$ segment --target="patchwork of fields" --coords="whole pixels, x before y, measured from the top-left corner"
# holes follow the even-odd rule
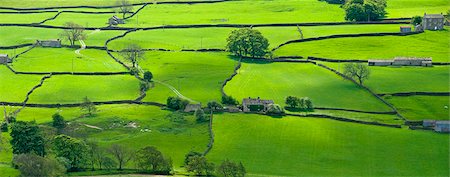
[[[387,18],[408,18],[426,13],[446,13],[450,6],[447,0],[387,0],[386,20],[372,23],[346,23],[344,10],[338,5],[316,0],[292,0],[280,1],[250,0],[213,2],[201,0],[163,0],[159,1],[131,0],[133,8],[124,23],[114,27],[108,27],[107,21],[112,15],[123,16],[114,8],[115,2],[104,0],[61,0],[51,1],[41,0],[17,2],[13,0],[0,0],[0,54],[8,54],[13,62],[0,65],[0,114],[4,118],[15,111],[17,121],[34,121],[47,132],[51,132],[52,114],[59,113],[67,122],[66,132],[71,136],[96,143],[104,149],[119,143],[134,150],[148,146],[154,146],[173,161],[174,175],[189,175],[184,163],[185,156],[189,151],[205,152],[205,157],[219,166],[224,159],[243,163],[249,176],[448,176],[450,135],[426,130],[413,130],[408,128],[408,121],[449,120],[450,86],[450,29],[447,25],[443,30],[398,35],[400,26],[411,26],[408,21]],[[306,113],[286,108],[286,116],[267,116],[258,114],[229,112],[215,113],[211,122],[198,123],[194,114],[175,111],[166,107],[168,97],[180,97],[205,108],[210,101],[221,101],[223,95],[231,96],[241,102],[248,97],[272,100],[285,109],[288,105],[284,102],[287,96],[310,97],[315,109]],[[227,38],[231,32],[245,27],[255,29],[268,39],[271,53],[263,58],[242,58],[234,56],[226,50]],[[399,56],[412,57],[432,57],[434,67],[397,66],[369,66],[370,76],[362,86],[341,76],[345,62],[365,63],[371,59],[389,60]],[[9,130],[0,135],[0,176],[18,176],[20,171],[11,167],[12,153]],[[84,40],[75,40],[75,47],[60,35],[66,22],[73,22],[86,27]],[[136,43],[143,49],[143,57],[136,67],[119,52]],[[78,106],[85,97],[96,103],[97,113],[93,116],[85,116]],[[61,48],[34,46],[36,40],[63,39]],[[150,71],[154,76],[147,91],[142,89],[143,75],[138,72]],[[384,36],[361,36],[326,38],[335,35],[375,34],[390,33]],[[131,161],[124,168],[135,170],[137,165]],[[179,114],[183,115],[183,121],[170,120]],[[306,57],[325,58],[329,61],[310,60]],[[266,24],[261,26],[251,24]]]

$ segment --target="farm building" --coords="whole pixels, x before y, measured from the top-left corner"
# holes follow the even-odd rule
[[[61,47],[61,40],[59,39],[53,39],[51,40],[37,40],[37,45],[44,47],[48,47],[59,48]]]
[[[423,127],[434,127],[436,122],[435,120],[423,120],[423,124],[422,122]]]
[[[450,121],[436,121],[434,129],[437,133],[438,132],[449,133],[450,131]]]
[[[400,32],[403,33],[408,33],[412,31],[410,26],[401,26],[400,28]]]
[[[441,14],[426,14],[425,12],[422,23],[424,28],[424,29],[429,30],[442,30],[445,22],[445,19],[441,12]]]
[[[252,98],[248,97],[250,98],[244,98],[242,102],[243,111],[246,112],[266,112],[270,104],[274,104],[274,101],[272,100],[263,100],[258,97],[259,98]]]
[[[419,24],[415,26],[414,29],[415,32],[423,32],[424,30],[422,25],[420,24]]]
[[[0,54],[0,64],[2,64],[11,63],[12,61],[8,56],[8,54]]]
[[[368,63],[369,66],[423,66],[427,67],[432,66],[432,58],[422,58],[402,57],[397,57],[393,59],[395,60],[369,60]]]
[[[190,104],[186,105],[186,106],[184,110],[184,112],[193,112],[199,109],[201,109],[201,104]]]
[[[118,18],[115,14],[113,17],[109,18],[108,23],[110,26],[114,26],[120,24],[124,24],[124,23],[123,19]]]

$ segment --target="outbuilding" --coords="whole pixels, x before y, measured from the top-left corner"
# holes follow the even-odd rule
[[[450,131],[450,121],[446,120],[448,121],[437,121],[436,120],[434,129],[436,132],[449,133]]]
[[[429,30],[440,30],[444,29],[445,18],[442,13],[440,14],[426,14],[425,12],[422,22],[424,29]]]
[[[270,104],[274,104],[274,101],[272,100],[263,100],[258,97],[259,98],[252,98],[248,97],[250,98],[244,98],[242,102],[243,112],[266,112]]]
[[[418,66],[431,67],[432,65],[432,60],[431,56],[430,58],[423,57],[425,58],[406,57],[397,57],[393,59],[395,60],[368,60],[368,65],[371,66]]]
[[[184,112],[193,112],[199,109],[201,109],[201,104],[190,104],[186,105],[186,106],[184,110]]]
[[[109,17],[108,24],[111,26],[115,26],[119,24],[124,24],[124,20],[122,19],[121,19],[115,15],[113,16],[110,18]]]
[[[8,54],[0,54],[0,64],[5,64],[10,63],[13,61],[9,58]]]
[[[400,32],[403,33],[407,33],[412,32],[412,30],[410,26],[401,26],[400,28]]]
[[[61,48],[62,44],[61,46],[61,40],[59,39],[53,39],[49,40],[37,40],[37,43],[39,46],[46,47]]]

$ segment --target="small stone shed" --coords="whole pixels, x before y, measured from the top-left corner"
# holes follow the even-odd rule
[[[184,110],[184,112],[193,112],[199,109],[201,109],[201,104],[190,104],[186,105],[186,106]]]
[[[248,97],[250,98],[244,98],[242,102],[243,112],[266,112],[270,104],[274,104],[274,101],[272,100],[263,100],[258,97],[259,98],[252,98]]]
[[[412,32],[412,28],[409,26],[401,26],[400,28],[400,32],[403,33],[407,33]]]
[[[442,13],[440,14],[426,14],[425,12],[422,22],[424,29],[429,30],[441,30],[444,28],[445,18]]]
[[[9,58],[8,54],[0,54],[0,64],[5,64],[10,63],[13,61]]]
[[[37,45],[44,47],[50,47],[57,48],[61,48],[61,40],[59,39],[52,39],[50,40],[37,40]]]
[[[405,57],[397,57],[392,60],[368,60],[368,65],[371,66],[421,66],[428,67],[432,66],[432,58],[423,58]]]
[[[108,24],[111,26],[115,26],[119,24],[124,24],[124,20],[122,19],[121,19],[115,15],[113,16],[110,18],[109,17]]]
[[[423,127],[426,128],[432,128],[434,131],[444,133],[450,133],[450,121],[448,120],[443,121],[429,120],[424,120],[423,123]]]

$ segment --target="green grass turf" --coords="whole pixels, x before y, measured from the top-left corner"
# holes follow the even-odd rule
[[[115,5],[117,1],[105,0],[80,0],[76,1],[70,0],[56,0],[50,1],[46,0],[42,0],[24,1],[20,3],[16,3],[18,2],[14,0],[2,0],[2,6],[7,7],[29,8],[44,7],[65,6],[79,6],[83,5],[90,6],[102,6]],[[130,3],[142,3],[149,2],[148,0],[129,0]],[[167,1],[174,1],[172,0],[159,0],[156,2]],[[94,11],[98,9],[89,9],[90,11]],[[188,1],[186,0],[175,0],[178,1]],[[135,9],[139,8],[135,5]],[[198,1],[196,0],[188,0],[191,1]]]
[[[372,122],[377,122],[389,124],[403,124],[403,120],[400,119],[397,115],[385,114],[379,114],[363,113],[346,111],[334,110],[320,110],[316,109],[312,112],[291,112],[287,110],[284,110],[288,113],[290,113],[300,115],[308,115],[321,114],[351,119]]]
[[[391,59],[397,56],[418,57],[432,57],[434,62],[449,62],[450,58],[448,52],[448,48],[450,48],[448,27],[444,31],[426,31],[425,33],[408,36],[395,36],[373,37],[341,38],[307,42],[297,43],[284,46],[275,52],[275,55],[280,56],[288,56],[297,55],[306,57],[309,56],[337,59]]]
[[[225,159],[230,159],[234,161],[242,161],[247,170],[249,176],[269,175],[280,176],[407,176],[443,176],[448,175],[449,160],[448,162],[449,135],[431,132],[373,126],[342,122],[324,119],[285,117],[280,119],[264,116],[245,114],[224,114],[215,116],[213,127],[215,135],[215,143],[213,149],[206,157],[217,163]]]
[[[52,17],[56,15],[56,12],[52,12],[50,13],[46,13],[26,14],[0,14],[0,23],[15,24],[23,24],[38,23],[44,20]]]
[[[260,97],[263,99],[273,99],[277,104],[284,105],[284,101],[287,96],[310,97],[316,107],[324,107],[341,108],[372,111],[391,111],[388,107],[367,92],[353,83],[344,79],[337,75],[327,70],[311,64],[274,63],[262,64],[256,64],[244,63],[236,76],[226,85],[225,90],[226,93],[236,98],[240,101],[244,98],[249,97]]]
[[[394,105],[398,110],[401,115],[410,120],[422,120],[426,119],[437,120],[449,120],[450,118],[449,108],[450,104],[450,97],[446,96],[410,96],[406,97],[394,96],[385,96],[386,100]]]
[[[332,5],[316,0],[296,0],[274,1],[252,1],[233,1],[220,3],[210,4],[176,5],[149,5],[135,16],[127,21],[124,26],[149,26],[175,24],[210,24],[233,23],[243,23],[247,24],[256,23],[282,23],[305,22],[317,22],[344,21],[344,11],[337,5]]]
[[[0,65],[0,101],[11,102],[20,102],[24,101],[26,95],[29,90],[33,87],[38,84],[40,80],[43,76],[35,75],[16,75],[8,69],[7,70],[6,66]]]
[[[22,55],[17,58],[13,61],[12,67],[18,71],[41,72],[111,72],[116,72],[127,71],[125,67],[118,63],[109,56],[104,50],[88,49],[82,50],[80,51],[81,57],[75,53],[76,49],[68,48],[47,48],[37,47]]]
[[[144,70],[150,70],[153,74],[153,79],[166,83],[174,87],[182,94],[187,97],[200,102],[205,106],[208,101],[215,100],[220,101],[221,97],[220,90],[222,82],[231,75],[236,62],[230,58],[227,53],[221,53],[207,52],[203,53],[193,52],[146,52],[145,56],[147,58],[140,62],[139,66]],[[174,94],[160,84],[156,84],[154,89],[150,89],[144,101],[156,101],[165,103],[168,96],[173,96]]]
[[[19,171],[11,167],[12,153],[12,151],[11,146],[9,142],[11,138],[8,133],[2,132],[0,132],[0,172],[1,176],[10,177],[14,177],[19,175]]]
[[[450,6],[450,4],[448,0],[429,0],[425,1],[421,0],[387,0],[387,7],[386,9],[387,13],[387,17],[393,18],[394,17],[411,17],[416,15],[423,16],[425,12],[426,13],[431,14],[435,14],[446,13]]]
[[[139,80],[130,75],[99,76],[83,76],[61,75],[57,75],[45,81],[42,87],[36,89],[30,97],[29,103],[81,103],[83,98],[87,96],[92,101],[102,101],[125,100],[135,100],[139,95]]]
[[[38,28],[26,27],[0,27],[0,34],[5,34],[0,36],[0,46],[9,46],[22,44],[27,43],[34,43],[38,40],[42,40],[53,39],[61,38],[60,34],[61,34],[63,30],[57,29]],[[84,33],[88,35],[84,41],[87,46],[104,46],[106,40],[113,37],[118,35],[123,34],[123,31],[119,31],[105,30],[97,32],[97,31],[88,30]],[[69,43],[66,39],[61,42],[66,45],[69,45]],[[76,45],[80,45],[78,41],[76,41]]]
[[[226,45],[226,40],[231,31],[236,28],[192,28],[190,29],[163,29],[155,30],[139,31],[127,34],[124,38],[117,39],[109,43],[108,46],[111,49],[119,50],[124,48],[131,43],[136,43],[145,48],[162,48],[176,50],[180,50],[184,48],[190,49],[207,48],[217,48],[224,49]],[[372,32],[397,32],[400,25],[342,25],[340,26],[321,26],[301,27],[303,32],[304,38],[309,38],[335,34],[367,33]],[[268,40],[270,44],[269,48],[275,47],[289,40],[299,39],[300,37],[296,27],[261,27],[253,29],[259,30]]]
[[[90,14],[70,13],[61,13],[56,19],[52,20],[50,20],[44,23],[45,25],[62,26],[67,22],[73,22],[77,24],[81,25],[84,27],[107,27],[108,25],[108,19],[112,17],[114,14]],[[117,15],[119,16],[119,14],[115,14]],[[122,17],[121,14],[120,17]]]
[[[31,47],[20,47],[22,48],[10,49],[0,49],[0,54],[8,54],[9,58],[11,58],[18,54],[19,54],[29,49]]]

